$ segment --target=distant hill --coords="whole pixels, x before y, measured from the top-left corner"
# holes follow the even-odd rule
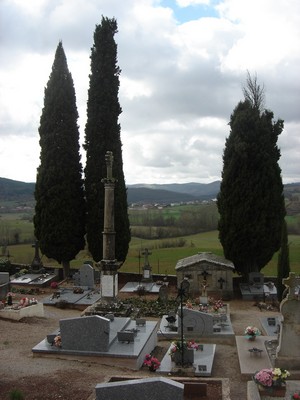
[[[12,180],[4,178],[0,178],[0,201],[4,202],[11,201],[15,202],[22,201],[33,201],[34,197],[35,183],[27,183],[19,181]]]
[[[158,191],[158,190],[162,190],[170,192],[192,196],[195,199],[210,199],[216,197],[219,191],[220,187],[220,181],[216,181],[208,184],[196,183],[195,182],[180,184],[175,183],[169,184],[139,184],[129,185],[128,189],[132,190],[133,189],[146,189]]]
[[[199,200],[208,200],[216,198],[220,188],[220,181],[217,181],[207,184],[191,182],[192,183],[179,184],[175,183],[169,184],[136,184],[127,186],[128,204],[136,203],[144,204],[147,203],[162,203],[160,204],[185,202]],[[34,197],[35,183],[27,183],[4,178],[0,178],[0,202],[34,202]],[[300,192],[300,183],[292,183],[284,186],[285,198],[290,199],[296,197]]]
[[[220,186],[220,182],[214,182],[210,184],[193,183],[179,184],[156,184],[152,185],[142,184],[128,185],[127,187],[128,203],[168,203],[183,202],[208,199],[216,197]],[[24,201],[34,201],[34,195],[35,183],[27,183],[4,178],[0,178],[0,201],[11,201],[15,202]]]

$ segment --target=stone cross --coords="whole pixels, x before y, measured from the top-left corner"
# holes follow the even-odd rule
[[[142,253],[142,256],[143,254],[145,258],[144,265],[145,266],[149,266],[149,263],[148,256],[152,254],[146,247],[145,249]]]
[[[296,276],[297,275],[293,272],[289,272],[289,277],[282,280],[282,282],[289,290],[287,297],[287,299],[291,300],[296,298],[295,291],[296,287],[300,284],[300,278]]]
[[[225,281],[221,276],[218,281],[218,282],[220,285],[220,289],[222,290],[223,289],[223,285],[225,282]]]

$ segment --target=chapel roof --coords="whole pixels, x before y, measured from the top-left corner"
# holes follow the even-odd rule
[[[187,257],[183,259],[178,260],[178,261],[176,265],[175,270],[178,270],[182,269],[204,262],[210,263],[214,265],[220,265],[218,266],[223,267],[234,270],[234,264],[230,261],[226,259],[225,258],[214,254],[210,252],[200,252],[192,256]]]

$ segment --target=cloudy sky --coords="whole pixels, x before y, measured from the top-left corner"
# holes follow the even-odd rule
[[[90,54],[95,26],[101,22],[101,16],[117,19],[119,33],[114,36],[118,46],[118,64],[121,69],[119,100],[123,111],[120,117],[125,179],[127,184],[142,183],[179,183],[194,182],[207,183],[221,178],[222,155],[229,128],[228,124],[232,111],[243,97],[242,88],[245,84],[247,69],[265,87],[266,107],[274,112],[275,119],[282,118],[286,123],[278,143],[282,154],[280,164],[284,183],[300,182],[300,2],[296,0],[23,0],[0,0],[0,177],[34,183],[40,155],[38,128],[44,100],[44,88],[48,81],[58,41],[62,40],[68,63],[75,85],[81,140],[83,144],[90,68]],[[85,155],[82,151],[82,163],[85,164]]]

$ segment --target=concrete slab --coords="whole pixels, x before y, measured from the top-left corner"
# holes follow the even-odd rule
[[[270,336],[257,336],[255,341],[249,341],[243,336],[236,336],[236,344],[237,348],[241,374],[248,374],[253,375],[257,371],[264,368],[273,368],[267,352],[265,345],[266,341],[274,339],[274,337]],[[262,350],[264,351],[260,352],[250,352],[250,350],[254,348]]]
[[[60,295],[59,297],[52,298],[52,295],[48,296],[42,300],[42,304],[50,306],[54,306],[61,301],[65,301],[73,305],[86,306],[86,307],[95,303],[101,299],[101,295],[99,290],[93,290],[83,289],[83,293],[73,293],[74,288],[63,288],[61,289],[57,289]]]
[[[135,329],[139,329],[133,343],[119,342],[116,337],[114,338],[110,337],[110,346],[108,352],[86,351],[81,351],[67,350],[63,348],[63,342],[61,348],[58,348],[49,344],[46,337],[31,350],[35,356],[53,356],[65,359],[80,359],[99,362],[111,365],[118,363],[118,365],[134,369],[139,369],[142,365],[146,354],[152,352],[157,342],[157,333],[158,325],[157,321],[146,321],[146,325],[137,327],[135,320],[130,320],[128,324],[128,318],[122,318],[122,324],[117,316],[111,324],[112,335],[117,333],[124,321],[128,330]]]
[[[127,292],[132,293],[137,291],[138,287],[142,285],[143,286],[145,287],[145,291],[151,293],[156,293],[158,294],[161,287],[161,285],[158,285],[154,282],[127,282],[120,290],[120,292]]]
[[[43,286],[41,287],[49,285],[52,281],[56,280],[57,276],[54,272],[50,273],[46,272],[48,273],[38,273],[26,274],[14,279],[10,282],[11,284],[22,285]]]
[[[194,350],[194,362],[192,367],[194,376],[211,376],[213,363],[215,354],[216,346],[215,344],[203,344],[203,351],[198,350],[198,351]],[[171,360],[169,353],[171,346],[170,347],[163,358],[160,366],[157,370],[158,373],[167,374],[171,373],[177,370],[182,367],[175,366],[177,365]]]
[[[227,315],[227,321],[223,323],[221,322],[214,325],[214,328],[219,328],[218,331],[213,332],[211,335],[207,335],[205,336],[199,332],[193,331],[190,336],[186,331],[184,335],[187,337],[198,338],[203,338],[201,337],[216,339],[216,340],[223,339],[223,340],[228,339],[234,341],[235,336],[229,315]],[[171,340],[179,337],[178,328],[178,316],[176,316],[176,320],[171,328],[166,318],[169,316],[163,315],[161,319],[160,325],[158,333],[158,339],[164,340],[165,339]]]
[[[282,320],[282,316],[280,315],[275,315],[271,317],[270,316],[266,317],[263,317],[259,318],[260,322],[264,332],[267,336],[276,336],[277,338],[278,332],[278,325],[280,325]],[[269,325],[268,320],[268,318],[275,318],[275,325]]]

